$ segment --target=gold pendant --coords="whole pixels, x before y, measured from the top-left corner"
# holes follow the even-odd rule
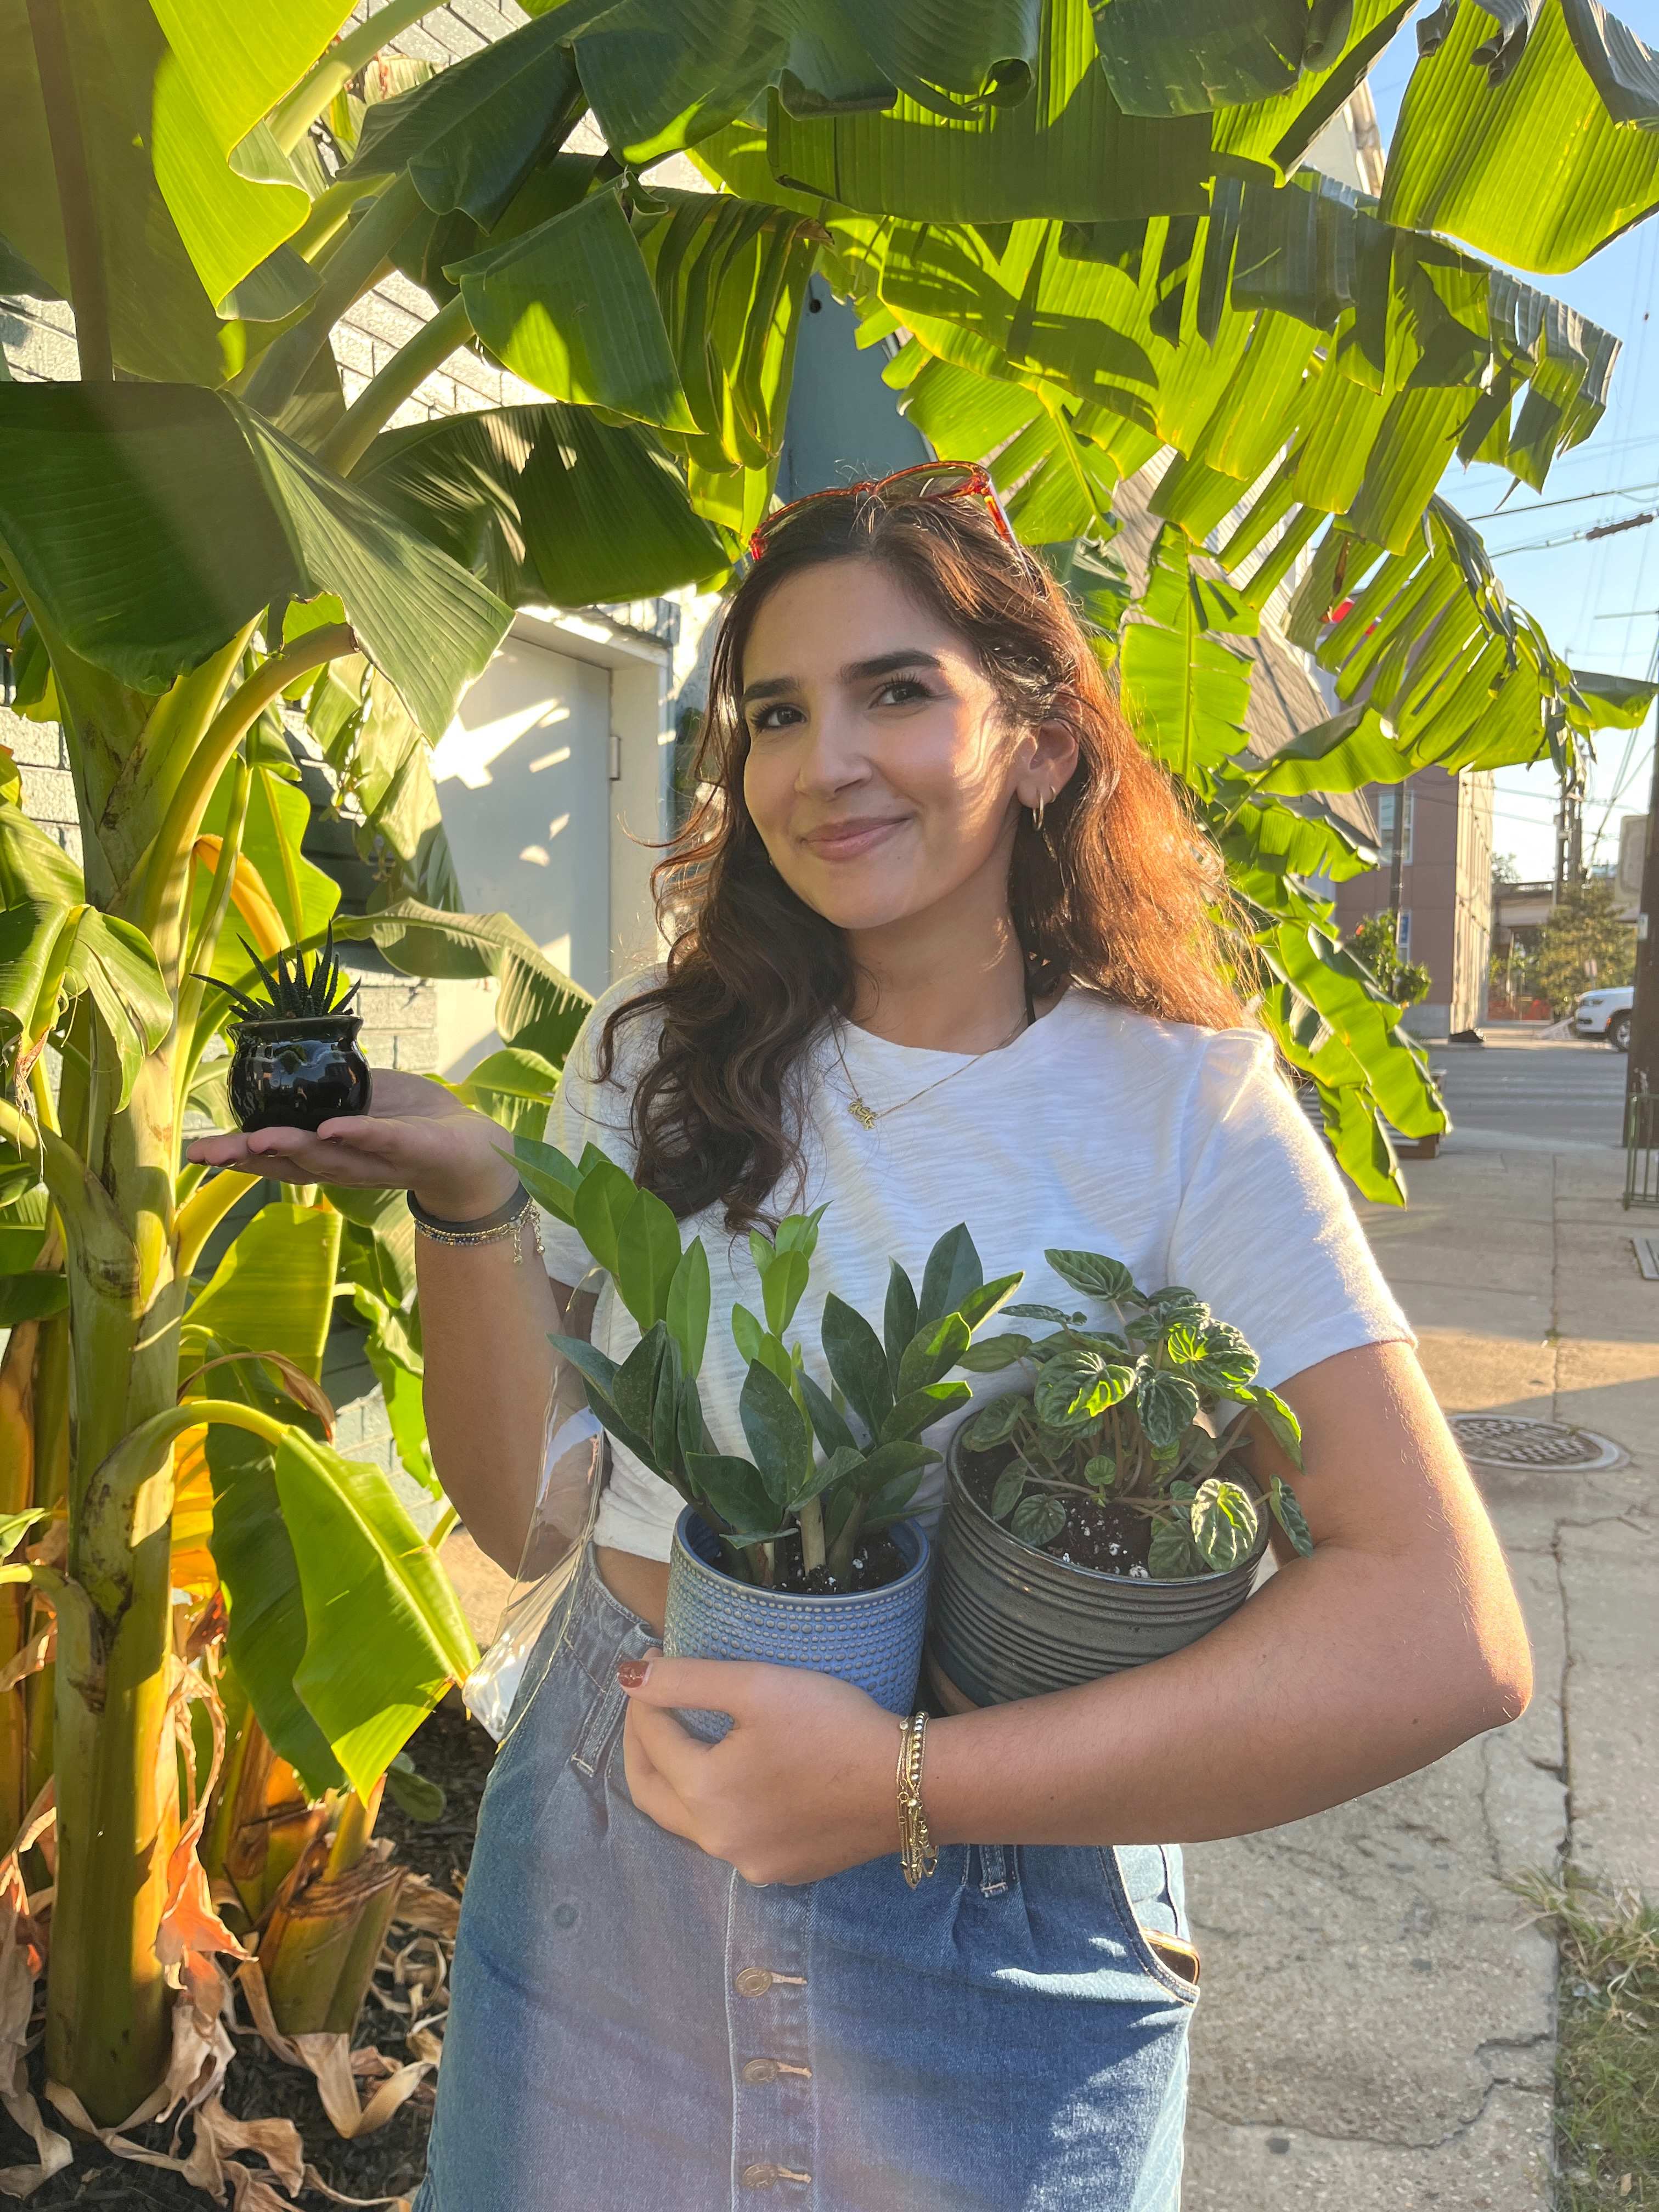
[[[868,1107],[860,1097],[854,1097],[848,1103],[848,1111],[866,1129],[873,1128],[878,1117],[876,1112]]]

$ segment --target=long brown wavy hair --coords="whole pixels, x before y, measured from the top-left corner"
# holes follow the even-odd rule
[[[638,1081],[631,1105],[638,1179],[684,1217],[723,1200],[731,1231],[765,1218],[768,1197],[799,1164],[805,1048],[854,1002],[855,968],[842,932],[797,896],[775,869],[744,802],[749,733],[740,705],[744,650],[758,611],[779,585],[806,568],[845,559],[869,559],[972,645],[1012,726],[1066,722],[1079,744],[1076,771],[1048,805],[1041,830],[1022,809],[1010,868],[1009,907],[1035,998],[1073,985],[1163,1020],[1223,1028],[1245,1018],[1227,976],[1217,914],[1226,890],[1219,857],[1181,803],[1169,778],[1139,747],[1080,621],[1048,570],[1002,537],[988,506],[977,498],[899,496],[864,487],[811,501],[780,520],[723,612],[695,769],[707,792],[653,872],[659,918],[671,945],[665,980],[627,1000],[605,1022],[598,1062],[602,1080],[611,1078],[623,1024],[660,1021],[659,1048]]]

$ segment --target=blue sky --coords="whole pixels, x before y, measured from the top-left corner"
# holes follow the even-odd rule
[[[1606,415],[1589,440],[1555,462],[1541,495],[1518,486],[1493,515],[1510,480],[1502,471],[1454,465],[1441,487],[1443,495],[1478,523],[1507,592],[1540,619],[1547,634],[1572,665],[1638,676],[1649,673],[1659,634],[1659,612],[1629,617],[1625,610],[1659,610],[1659,522],[1610,538],[1540,546],[1618,516],[1659,508],[1659,216],[1626,234],[1575,272],[1529,278],[1624,340]],[[1553,865],[1556,779],[1547,766],[1498,773],[1494,831],[1496,850],[1513,854],[1524,878],[1548,876]],[[1622,732],[1601,734],[1585,814],[1586,852],[1606,819],[1596,858],[1616,859],[1618,817],[1645,807],[1655,723],[1651,715],[1630,745]],[[1417,54],[1413,19],[1375,65],[1370,81],[1386,144]],[[1613,0],[1613,9],[1650,46],[1659,46],[1659,0]]]

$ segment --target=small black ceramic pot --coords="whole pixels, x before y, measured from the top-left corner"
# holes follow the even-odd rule
[[[315,1131],[329,1118],[367,1113],[371,1102],[371,1072],[356,1041],[362,1023],[356,1015],[339,1014],[240,1023],[228,1082],[232,1109],[244,1133],[278,1126]]]

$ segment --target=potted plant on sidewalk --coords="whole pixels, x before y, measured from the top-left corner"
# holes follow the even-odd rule
[[[1042,1305],[1008,1306],[1007,1316],[1051,1324],[1048,1334],[1004,1334],[969,1348],[963,1364],[981,1372],[1022,1364],[1030,1382],[996,1397],[956,1431],[947,1456],[947,1494],[928,1654],[937,1687],[948,1703],[990,1704],[1071,1686],[1179,1649],[1216,1626],[1250,1595],[1265,1565],[1271,1517],[1302,1553],[1312,1547],[1295,1495],[1275,1472],[1259,1482],[1249,1471],[1250,1430],[1227,1416],[1248,1406],[1299,1466],[1299,1427],[1285,1401],[1253,1382],[1259,1363],[1243,1336],[1181,1285],[1145,1293],[1118,1260],[1090,1251],[1048,1249],[1048,1265],[1104,1316]]]
[[[735,1307],[732,1335],[748,1366],[738,1408],[748,1456],[711,1435],[697,1390],[711,1310],[708,1263],[700,1237],[681,1248],[678,1224],[667,1206],[592,1147],[577,1166],[555,1148],[520,1135],[513,1152],[524,1183],[549,1211],[574,1225],[642,1333],[638,1345],[618,1364],[580,1338],[556,1336],[556,1348],[582,1373],[591,1408],[607,1431],[685,1499],[673,1539],[665,1644],[678,1656],[762,1660],[809,1668],[854,1682],[896,1713],[909,1710],[920,1668],[927,1600],[929,1546],[923,1530],[905,1516],[925,1468],[940,1457],[921,1434],[969,1401],[970,1385],[945,1379],[1022,1278],[1016,1273],[987,1283],[969,1231],[959,1224],[935,1243],[918,1286],[893,1261],[881,1330],[832,1293],[824,1301],[820,1336],[829,1387],[810,1373],[803,1346],[785,1340],[808,1285],[822,1211],[781,1219],[771,1237],[750,1232],[763,1311]]]

